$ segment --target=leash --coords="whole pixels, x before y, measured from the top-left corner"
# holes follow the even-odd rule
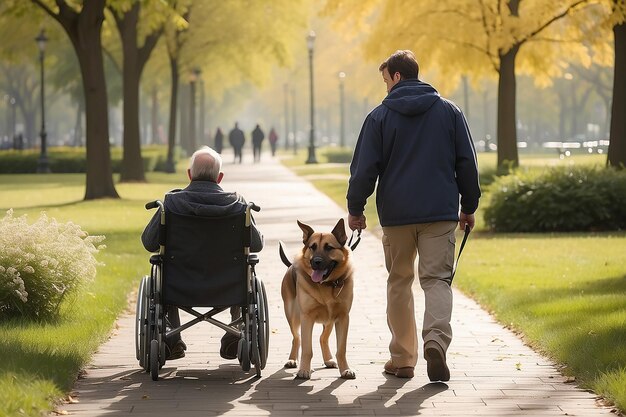
[[[450,279],[450,284],[451,284],[454,277],[458,268],[458,263],[462,252],[465,246],[467,240],[469,236],[471,230],[469,225],[466,224],[465,227],[464,234],[458,255],[457,256]]]
[[[361,229],[358,229],[357,232],[357,237],[354,242],[355,243],[352,243],[355,235],[354,236],[354,231],[352,231],[352,234],[347,244],[349,248],[353,251],[354,251],[360,242],[361,240]]]

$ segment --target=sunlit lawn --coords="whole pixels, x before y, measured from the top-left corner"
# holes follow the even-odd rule
[[[580,384],[615,402],[622,411],[626,410],[626,233],[518,234],[493,234],[486,231],[479,211],[476,228],[463,255],[455,285],[482,305],[506,326],[521,332],[525,341],[562,365],[564,374],[575,376]],[[302,175],[344,207],[349,172],[348,165],[326,164],[304,165],[304,154],[282,160],[298,174]],[[533,169],[570,164],[591,164],[605,166],[606,155],[579,155],[560,160],[556,154],[534,155],[521,153],[520,158],[521,169]],[[366,206],[367,225],[380,234],[373,195]],[[495,169],[496,153],[478,155],[481,171]]]
[[[73,221],[91,234],[105,234],[107,247],[96,256],[105,266],[98,267],[96,280],[70,302],[65,304],[60,321],[45,324],[16,321],[0,322],[0,403],[0,416],[29,415],[40,415],[41,410],[49,409],[52,401],[71,389],[78,371],[85,365],[99,345],[106,339],[117,315],[128,306],[128,295],[136,286],[140,277],[148,272],[148,257],[140,242],[139,235],[152,214],[143,207],[147,201],[162,196],[166,191],[184,185],[184,176],[153,173],[149,175],[150,184],[116,184],[121,200],[82,201],[84,190],[84,174],[20,175],[0,175],[0,213],[12,207],[15,215],[27,214],[33,222],[42,210],[59,221]]]

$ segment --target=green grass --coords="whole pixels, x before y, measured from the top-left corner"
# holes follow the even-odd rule
[[[13,207],[15,215],[27,214],[30,221],[35,221],[41,211],[63,222],[71,220],[93,235],[104,234],[106,247],[96,257],[105,265],[98,267],[97,278],[72,299],[64,303],[59,320],[49,323],[41,323],[13,320],[0,322],[0,392],[0,417],[17,415],[38,416],[52,408],[55,401],[71,389],[80,369],[84,367],[100,344],[106,340],[115,319],[128,305],[128,295],[136,287],[141,276],[148,272],[148,254],[140,243],[140,235],[152,214],[144,209],[144,204],[149,200],[160,197],[167,191],[185,184],[181,169],[178,174],[148,173],[149,184],[116,184],[121,200],[110,199],[82,202],[84,191],[84,174],[18,175],[0,175],[0,214]]]
[[[463,258],[456,285],[478,300],[504,323],[522,331],[533,345],[567,366],[565,372],[577,376],[583,384],[616,403],[622,410],[626,409],[626,341],[624,336],[626,303],[626,236],[622,233],[595,235],[508,235],[498,236],[475,232]],[[84,190],[84,174],[0,175],[0,213],[13,207],[16,215],[27,214],[33,222],[42,210],[59,221],[72,220],[91,234],[105,234],[107,248],[96,256],[106,265],[98,268],[97,278],[70,302],[66,303],[58,321],[44,324],[15,320],[0,322],[0,417],[17,415],[36,416],[50,409],[53,402],[70,390],[77,374],[108,335],[115,318],[127,305],[128,295],[137,285],[139,278],[147,272],[147,255],[138,237],[151,215],[143,208],[145,202],[161,196],[167,191],[186,184],[179,168],[179,174],[148,173],[149,184],[116,184],[121,200],[82,201]],[[290,162],[295,171],[309,179],[344,208],[348,164],[304,165],[306,155],[302,152]],[[366,211],[370,228],[378,224],[374,204],[371,199]],[[495,165],[495,154],[480,157],[481,166]],[[527,159],[539,167],[555,159],[536,157]],[[595,157],[593,163],[604,163]]]
[[[465,293],[476,300],[503,324],[523,334],[524,339],[536,349],[560,364],[565,374],[576,377],[578,383],[613,402],[622,412],[626,411],[626,232],[594,234],[514,234],[498,235],[485,232],[482,219],[479,212],[476,227],[462,258],[455,285]],[[312,181],[314,185],[344,208],[349,164],[343,166],[322,164],[304,165],[304,155],[282,161],[297,173]],[[552,155],[538,155],[520,154],[520,169],[541,169],[546,166],[569,164],[587,164],[604,166],[606,157],[602,155],[578,155],[562,160]],[[480,171],[495,171],[496,154],[479,154]],[[370,230],[378,226],[374,196],[366,204],[366,215]],[[343,168],[344,178],[336,178]]]

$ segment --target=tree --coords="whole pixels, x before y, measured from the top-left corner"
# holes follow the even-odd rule
[[[109,8],[112,12],[121,38],[123,54],[123,92],[124,96],[123,105],[123,156],[120,181],[134,181],[145,182],[145,177],[141,149],[139,121],[139,85],[142,72],[163,30],[161,14],[152,9],[149,15],[141,14],[143,2],[135,1],[131,3],[115,3]],[[146,36],[142,47],[137,44],[140,27],[140,15],[143,20],[148,20],[152,29]],[[153,2],[145,7],[159,8],[160,2]]]
[[[304,5],[303,1],[285,0],[259,0],[251,7],[250,2],[245,0],[233,0],[226,2],[211,2],[199,0],[176,1],[174,18],[169,20],[165,30],[165,36],[171,73],[171,85],[167,167],[169,172],[174,172],[174,154],[176,123],[176,114],[180,74],[189,74],[196,68],[202,69],[204,84],[209,96],[218,99],[229,88],[250,83],[259,84],[267,79],[274,64],[284,65],[290,58],[290,46],[296,41],[305,37],[294,36],[294,32],[303,28],[304,22],[302,10]]]
[[[624,169],[626,165],[626,52],[626,3],[622,0],[612,0],[612,12],[610,16],[610,20],[613,24],[615,58],[613,92],[613,98],[611,114],[610,135],[610,142],[607,160],[607,165]]]
[[[557,57],[565,52],[559,45],[567,45],[567,54],[570,59],[585,59],[583,46],[579,39],[572,36],[570,26],[559,21],[575,13],[583,13],[583,6],[591,0],[571,0],[559,2],[549,2],[538,0],[480,0],[476,3],[463,0],[424,0],[417,2],[406,0],[391,0],[385,2],[382,11],[375,18],[374,28],[365,47],[370,57],[389,53],[387,45],[412,45],[416,50],[417,55],[427,58],[426,62],[437,67],[442,76],[458,79],[462,72],[476,80],[490,73],[496,73],[498,78],[498,106],[497,115],[498,167],[502,168],[510,164],[517,166],[519,162],[517,147],[516,114],[516,68],[540,78],[548,78],[562,74]],[[351,16],[347,9],[356,5],[351,1],[328,0],[326,13],[338,13],[340,17]],[[372,6],[378,0],[365,0],[366,6],[371,10],[376,10]],[[521,48],[533,42],[533,46],[519,56]],[[362,10],[366,7],[359,7],[358,12],[363,19]]]
[[[182,14],[183,22],[171,18],[166,25],[165,29],[166,33],[167,50],[170,69],[171,86],[170,99],[168,133],[168,145],[166,165],[166,172],[175,174],[176,170],[174,156],[176,141],[176,130],[178,102],[179,70],[179,64],[178,60],[184,39],[184,34],[188,29],[189,10],[185,8]]]
[[[85,200],[104,198],[119,198],[113,182],[109,141],[108,110],[107,94],[102,51],[101,30],[104,17],[105,0],[91,0],[82,2],[81,8],[76,9],[72,6],[76,3],[63,0],[55,0],[56,7],[51,7],[46,0],[30,0],[42,9],[62,26],[71,41],[77,56],[81,70],[85,100],[86,128],[86,157],[87,163]]]
[[[24,64],[13,64],[7,65],[0,62],[0,74],[4,75],[4,80],[0,84],[3,90],[7,91],[14,100],[14,104],[20,112],[24,121],[24,147],[32,147],[37,143],[36,122],[36,118],[38,114],[40,83],[35,74],[32,67]]]

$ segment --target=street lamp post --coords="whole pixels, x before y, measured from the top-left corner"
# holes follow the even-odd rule
[[[285,150],[289,150],[290,146],[289,135],[289,114],[288,109],[289,101],[288,103],[289,93],[289,87],[288,83],[284,83],[284,111],[285,125],[284,123],[285,131]]]
[[[45,35],[44,29],[42,29],[38,36],[35,39],[37,43],[40,53],[41,83],[41,129],[40,133],[41,143],[41,151],[37,166],[37,173],[49,173],[50,171],[47,153],[46,139],[47,135],[45,128],[45,93],[44,60],[46,43],[48,39]]]
[[[340,105],[340,147],[344,148],[345,144],[345,125],[344,102],[344,82],[346,75],[344,71],[338,73],[339,81]]]
[[[12,138],[14,146],[14,149],[19,150],[17,149],[22,150],[23,148],[23,141],[19,141],[21,143],[18,143],[18,141],[16,134],[16,99],[13,97],[11,97],[9,102],[11,106],[11,126]]]
[[[190,79],[190,98],[189,121],[189,148],[187,151],[189,155],[195,152],[197,146],[196,137],[196,88],[197,74],[195,70],[191,72]]]
[[[313,60],[314,44],[316,36],[315,32],[311,30],[307,38],[307,43],[309,59],[310,85],[310,132],[307,164],[312,164],[317,163],[315,152],[315,126],[314,103],[314,87],[313,64]]]
[[[200,143],[205,144],[205,104],[204,81],[201,76],[202,72],[200,68],[196,68],[194,71],[199,81],[200,94],[199,101],[200,99],[199,107],[199,111],[198,118],[199,116],[198,127],[199,133]]]
[[[292,109],[292,122],[293,138],[292,136],[293,144],[293,154],[296,155],[298,151],[297,128],[297,112],[296,95],[296,91],[294,87],[291,91],[291,95],[292,101],[291,99]]]

